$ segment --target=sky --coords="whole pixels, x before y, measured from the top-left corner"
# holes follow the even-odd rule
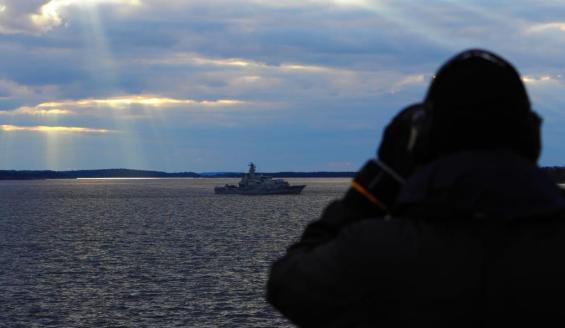
[[[453,55],[468,48],[484,48],[498,53],[516,66],[527,86],[534,109],[544,118],[541,165],[565,165],[565,128],[565,0],[505,0],[499,1],[435,0],[425,1],[387,0],[0,0],[0,169],[44,169],[59,170],[121,168],[200,172],[245,171],[252,160],[260,171],[354,171],[375,154],[384,127],[399,109],[422,100],[436,70]]]

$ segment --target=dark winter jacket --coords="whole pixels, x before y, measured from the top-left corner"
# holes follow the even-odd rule
[[[273,265],[267,288],[267,298],[275,307],[301,327],[460,327],[565,326],[565,201],[559,188],[531,162],[510,153],[491,152],[465,152],[443,158],[422,168],[408,180],[399,197],[394,215],[390,218],[365,218],[350,214],[356,211],[340,200],[329,205],[320,219],[309,225],[298,243],[290,247],[286,255]]]

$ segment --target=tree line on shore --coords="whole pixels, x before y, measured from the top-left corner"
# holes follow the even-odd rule
[[[238,178],[242,177],[244,173],[236,172],[224,172],[206,173],[184,172],[170,173],[158,171],[123,169],[104,169],[100,170],[53,171],[48,170],[34,171],[0,170],[0,180],[24,180],[47,179],[67,179],[90,178]],[[313,177],[336,178],[343,177],[347,178],[355,176],[355,172],[287,172],[265,173],[258,173],[278,178],[286,177],[291,178]],[[565,167],[555,166],[549,167],[542,167],[542,171],[555,182],[560,183],[565,183]]]
[[[169,173],[157,171],[122,169],[104,169],[102,170],[87,170],[65,171],[52,171],[48,170],[38,171],[30,171],[0,170],[0,180],[25,180],[48,179],[67,179],[90,178],[240,178],[245,173],[231,172],[202,173],[188,172]],[[270,176],[277,177],[353,177],[355,172],[278,172],[276,173],[261,173]]]

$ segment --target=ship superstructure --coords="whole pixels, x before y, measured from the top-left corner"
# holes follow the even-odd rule
[[[249,163],[249,172],[243,175],[238,185],[231,185],[227,184],[224,186],[219,186],[214,189],[216,194],[237,194],[254,195],[277,194],[299,194],[307,185],[299,185],[291,186],[289,183],[282,179],[274,179],[271,177],[256,173],[256,168],[254,163]]]

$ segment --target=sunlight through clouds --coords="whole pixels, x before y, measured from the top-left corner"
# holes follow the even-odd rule
[[[269,69],[285,71],[320,72],[332,72],[339,71],[339,69],[317,65],[313,65],[286,63],[282,63],[277,65],[240,58],[226,58],[222,59],[216,58],[209,58],[203,57],[197,54],[189,54],[177,53],[163,58],[149,58],[139,59],[138,62],[146,64],[175,65],[215,66],[221,66],[239,68],[244,68]]]
[[[105,5],[116,6],[120,13],[130,13],[132,8],[141,8],[143,4],[141,0],[36,0],[32,1],[26,0],[0,0],[0,34],[27,34],[40,35],[50,31],[54,28],[64,25],[69,21],[72,9],[77,9],[87,12],[92,12],[99,6]],[[75,19],[80,20],[80,16]]]
[[[377,1],[361,0],[333,0],[333,3],[343,6],[350,6],[367,7],[371,5],[371,3],[375,3]]]
[[[189,166],[194,169],[224,168],[235,158],[256,158],[276,166],[288,162],[282,157],[289,153],[313,154],[310,159],[299,159],[296,164],[314,169],[331,162],[362,162],[364,154],[378,143],[379,132],[397,110],[424,97],[432,75],[451,56],[472,46],[494,51],[512,62],[519,70],[541,115],[548,114],[563,120],[557,113],[564,107],[562,65],[565,24],[560,14],[565,7],[557,1],[516,0],[511,6],[506,3],[459,0],[432,0],[423,5],[417,2],[384,0],[209,0],[0,0],[0,50],[4,59],[0,69],[0,156],[13,157],[10,163],[25,167],[31,154],[16,155],[31,140],[36,143],[35,153],[48,152],[52,167],[67,165],[88,166],[94,161],[128,167],[161,168],[180,169]],[[81,132],[63,132],[55,127],[76,127],[114,131],[120,133],[93,133],[94,137],[72,138]],[[198,163],[190,159],[202,157],[199,149],[205,149],[213,160]],[[543,139],[557,147],[561,143],[556,135],[546,135]],[[93,157],[94,150],[107,150],[107,157]],[[277,149],[276,155],[261,154],[264,149]],[[41,142],[49,138],[48,151]],[[342,140],[353,146],[341,147]]]
[[[111,130],[107,129],[99,129],[79,127],[53,126],[27,126],[5,125],[0,125],[0,131],[7,132],[27,132],[50,133],[75,133],[100,134],[104,134],[112,132]]]
[[[561,82],[563,76],[559,75],[554,76],[550,75],[536,75],[538,76],[530,75],[523,75],[522,78],[523,82],[527,84],[531,84],[552,83],[556,83]]]
[[[418,75],[411,75],[406,77],[395,83],[394,83],[390,89],[390,93],[396,93],[409,86],[423,84],[425,81],[425,75],[421,74],[416,74]]]
[[[77,6],[85,8],[102,4],[111,4],[120,5],[137,6],[141,5],[141,0],[51,0],[39,8],[38,12],[30,16],[33,23],[44,32],[62,24],[63,22],[62,11],[66,8],[72,6]]]
[[[231,99],[207,100],[180,99],[143,95],[139,95],[135,96],[130,96],[116,97],[104,99],[94,99],[72,100],[56,102],[47,102],[37,105],[36,108],[66,108],[89,107],[102,107],[121,108],[135,106],[142,106],[156,108],[166,108],[172,106],[195,106],[210,107],[233,106],[246,104],[244,101]]]
[[[114,122],[118,122],[130,118],[145,118],[149,119],[154,118],[149,112],[159,110],[176,110],[181,112],[190,108],[199,111],[207,108],[214,109],[234,107],[253,104],[245,101],[233,99],[204,100],[182,99],[171,98],[146,95],[134,95],[132,96],[126,96],[106,98],[53,101],[40,103],[35,106],[23,106],[14,110],[0,111],[0,117],[32,116],[37,118],[41,118],[65,116],[105,116],[108,112],[112,113]],[[131,110],[138,108],[142,111],[136,115],[132,115]],[[124,110],[124,114],[119,114]]]
[[[264,6],[277,7],[300,7],[316,5],[332,6],[343,7],[361,7],[361,8],[377,4],[384,0],[304,0],[300,1],[292,0],[280,0],[276,1],[270,0],[249,0],[250,3],[260,4]]]
[[[73,113],[69,110],[57,109],[44,109],[29,107],[22,107],[12,111],[0,111],[0,116],[11,116],[22,115],[43,116],[66,115]]]
[[[529,27],[527,31],[531,33],[535,33],[549,31],[554,31],[565,32],[565,22],[551,22],[549,23],[535,24]]]

